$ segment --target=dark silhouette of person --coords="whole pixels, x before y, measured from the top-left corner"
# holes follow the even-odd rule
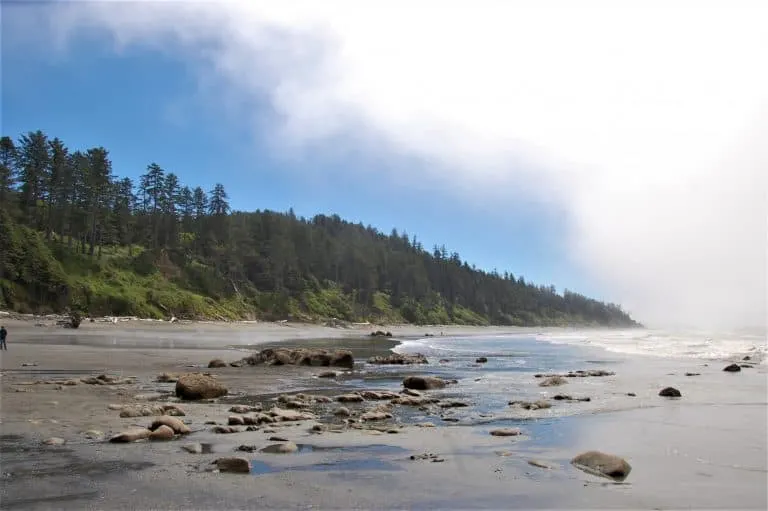
[[[7,351],[7,346],[6,342],[7,336],[7,331],[5,327],[4,326],[0,326],[0,349],[3,349]]]

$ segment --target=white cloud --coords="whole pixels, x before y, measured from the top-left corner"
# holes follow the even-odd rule
[[[266,96],[281,121],[271,133],[276,150],[286,150],[365,141],[360,133],[375,133],[389,150],[424,158],[460,192],[483,183],[499,200],[508,189],[523,189],[540,200],[555,201],[568,213],[571,254],[617,299],[648,323],[692,323],[711,326],[765,325],[766,309],[766,205],[768,73],[764,55],[768,44],[768,8],[761,2],[716,1],[552,1],[408,2],[311,1],[243,2],[94,2],[65,5],[55,12],[52,27],[75,33],[88,26],[110,30],[119,45],[148,44],[198,60],[201,75],[225,81],[227,94],[217,98],[241,104]]]

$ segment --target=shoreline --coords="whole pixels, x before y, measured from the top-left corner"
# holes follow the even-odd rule
[[[9,352],[2,352],[2,425],[3,478],[0,496],[6,509],[86,508],[97,498],[104,509],[141,508],[182,509],[253,507],[254,498],[260,507],[379,508],[507,508],[511,505],[532,508],[596,507],[643,508],[765,507],[766,498],[757,485],[765,478],[766,367],[762,364],[736,375],[723,372],[720,362],[615,354],[598,347],[567,346],[617,371],[617,377],[599,381],[586,378],[544,392],[531,375],[526,384],[533,393],[550,395],[561,391],[595,396],[635,392],[638,397],[619,401],[627,407],[608,411],[597,398],[578,414],[557,415],[546,410],[510,418],[498,417],[486,423],[443,422],[444,411],[428,419],[435,427],[416,427],[416,418],[403,417],[395,422],[397,435],[365,428],[311,432],[312,424],[339,425],[330,412],[337,404],[315,406],[316,420],[276,425],[275,432],[303,447],[296,455],[249,454],[255,471],[249,476],[209,473],[210,462],[221,456],[239,456],[235,449],[240,444],[268,445],[270,434],[259,431],[223,435],[210,432],[209,420],[225,425],[232,403],[261,403],[269,407],[276,396],[300,392],[331,396],[361,388],[381,388],[375,367],[371,379],[350,385],[314,377],[324,368],[282,366],[206,369],[209,359],[234,360],[241,349],[269,345],[350,347],[357,353],[385,350],[407,339],[406,334],[423,339],[424,328],[393,330],[393,338],[370,337],[359,331],[333,336],[339,329],[268,326],[229,328],[171,325],[159,328],[118,329],[86,323],[78,330],[15,326],[9,337]],[[121,418],[106,405],[142,403],[137,396],[172,390],[174,385],[153,382],[159,372],[212,372],[233,391],[217,403],[180,403],[187,415],[182,418],[196,433],[180,440],[119,445],[86,438],[83,432],[97,428],[107,437],[134,424],[146,426],[152,417]],[[578,452],[595,448],[623,456],[634,466],[627,483],[616,485],[573,469],[568,460]],[[137,376],[137,385],[100,386],[80,385],[58,389],[53,385],[24,385],[24,380],[82,377],[84,372]],[[491,437],[490,428],[520,426],[524,435],[510,439]],[[666,384],[682,389],[682,400],[666,400],[655,395]],[[481,327],[451,332],[456,336],[501,335]],[[208,445],[209,453],[188,454],[179,447],[190,442]],[[413,461],[408,456],[436,452],[445,462]],[[434,371],[436,367],[393,368],[393,375]],[[461,388],[433,392],[440,399],[462,398]],[[67,441],[61,448],[41,445],[45,438],[59,436]],[[383,402],[349,404],[357,414]],[[552,467],[547,470],[528,464],[533,459]],[[558,405],[551,410],[571,410],[571,405]],[[696,371],[701,376],[685,377],[684,371]],[[203,339],[183,340],[193,333]]]

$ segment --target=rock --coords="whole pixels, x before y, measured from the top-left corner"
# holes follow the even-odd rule
[[[355,393],[346,394],[337,396],[334,399],[339,402],[348,403],[357,402],[361,402],[365,399],[359,394]]]
[[[426,390],[441,389],[446,386],[446,381],[438,377],[430,376],[409,376],[404,379],[402,383],[405,388],[419,390]]]
[[[263,407],[259,406],[235,405],[228,410],[232,413],[243,414],[253,412],[261,412]]]
[[[345,407],[340,407],[335,410],[334,410],[333,414],[338,417],[347,417],[351,416],[351,413],[349,409]]]
[[[116,443],[124,443],[133,442],[147,438],[151,435],[151,431],[149,429],[141,428],[135,428],[123,432],[113,436],[109,440],[109,442]]]
[[[388,331],[386,332],[379,330],[373,332],[369,335],[372,337],[392,337],[392,333]]]
[[[551,403],[542,400],[538,400],[534,402],[524,401],[513,401],[509,402],[509,405],[512,406],[523,408],[527,410],[531,410],[546,409],[551,408]]]
[[[469,404],[461,401],[455,400],[446,400],[448,401],[443,401],[438,403],[439,408],[448,408],[467,407],[470,405]]]
[[[630,392],[626,394],[627,396],[632,397],[636,397],[636,394],[632,392]]]
[[[189,453],[196,454],[202,454],[203,452],[203,448],[201,444],[199,443],[194,443],[190,444],[186,444],[180,447],[184,450]]]
[[[176,383],[180,375],[176,373],[162,373],[156,377],[156,382],[163,383]]]
[[[243,417],[234,415],[228,417],[228,425],[245,425],[245,421],[244,421]]]
[[[560,376],[553,376],[545,379],[539,383],[539,386],[542,387],[559,386],[568,383],[566,379]]]
[[[220,472],[227,473],[250,473],[251,468],[249,460],[241,457],[230,457],[226,458],[220,458],[215,461],[214,462]]]
[[[575,398],[569,395],[561,394],[557,394],[551,399],[559,401],[562,400],[572,402],[590,402],[592,398],[588,397]]]
[[[66,442],[67,441],[62,438],[56,437],[52,437],[47,439],[42,442],[44,445],[55,446],[60,446],[65,444]]]
[[[619,481],[623,481],[629,474],[631,470],[631,466],[622,458],[617,456],[596,451],[588,451],[577,456],[571,460],[571,463],[578,468],[589,473],[613,479]]]
[[[582,377],[598,377],[613,376],[616,374],[612,371],[600,370],[578,370],[576,371],[570,371],[564,374],[535,374],[534,377],[537,378],[549,378],[557,376],[569,378]]]
[[[220,434],[226,434],[239,433],[241,430],[237,428],[230,426],[216,426],[211,430],[215,433]]]
[[[281,454],[293,453],[298,451],[298,446],[294,442],[289,441],[275,444],[268,445],[260,450],[264,453]]]
[[[244,444],[239,446],[234,450],[238,451],[245,452],[255,452],[259,450],[258,446],[254,445],[246,445]]]
[[[700,373],[686,372],[685,375],[686,377],[699,376],[700,376]]]
[[[413,424],[417,427],[424,428],[433,428],[436,426],[432,423],[428,422],[422,422],[420,423]]]
[[[23,367],[35,367],[39,365],[35,362],[25,362],[20,365]]]
[[[378,356],[372,357],[367,360],[367,364],[386,365],[403,365],[424,364],[428,364],[428,360],[424,355],[419,353],[411,355],[407,354],[394,353],[384,356]]]
[[[435,403],[439,401],[438,399],[424,396],[419,397],[411,396],[401,396],[389,402],[392,404],[408,406],[423,406],[429,404]]]
[[[125,407],[125,405],[117,404],[109,404],[107,408],[108,408],[108,410],[116,411],[121,410]]]
[[[666,387],[660,391],[658,395],[664,397],[681,397],[681,393],[678,389],[671,387]]]
[[[316,419],[313,414],[306,412],[298,412],[293,410],[289,410],[281,409],[277,407],[274,407],[268,412],[271,417],[273,417],[279,421],[296,421]]]
[[[287,442],[288,440],[288,439],[283,437],[277,436],[272,436],[267,440],[271,441],[280,442]]]
[[[165,415],[172,416],[184,416],[186,415],[183,409],[182,409],[176,405],[170,404],[166,405],[163,405],[163,410]]]
[[[167,426],[173,430],[177,434],[182,434],[182,435],[191,433],[191,429],[185,424],[181,420],[171,416],[161,416],[153,421],[149,428],[149,429],[153,431],[163,425]]]
[[[728,372],[737,372],[741,371],[741,367],[737,364],[730,364],[723,369],[723,371]]]
[[[83,433],[86,439],[99,440],[103,439],[105,435],[102,431],[96,430],[88,430]]]
[[[478,357],[475,362],[479,364],[485,363],[489,362],[488,361],[487,357]]]
[[[163,398],[166,395],[158,392],[153,393],[148,393],[138,394],[133,397],[134,400],[141,401],[155,401]]]
[[[740,367],[743,368],[754,368],[754,365],[748,364],[740,364]]]
[[[349,368],[351,369],[354,365],[354,358],[351,351],[345,350],[338,350],[330,351],[321,349],[305,348],[297,348],[293,349],[281,348],[274,349],[268,348],[243,359],[242,362],[248,365],[258,365],[262,364],[275,365],[296,365],[319,366],[333,366]]]
[[[175,434],[174,430],[170,427],[166,425],[161,425],[153,430],[148,439],[152,441],[163,440],[171,440],[174,438]]]
[[[537,460],[535,460],[531,459],[533,460],[528,460],[528,464],[532,466],[544,469],[552,470],[554,467],[544,462]]]
[[[388,413],[383,411],[372,410],[364,413],[360,417],[362,421],[375,421],[389,419],[393,417],[392,413]]]
[[[338,374],[334,371],[326,371],[318,374],[318,378],[336,378]]]
[[[406,388],[401,391],[401,393],[410,396],[417,397],[421,397],[423,394],[419,391],[414,389]]]
[[[747,361],[751,360],[751,356],[747,355],[742,358],[743,361]]]
[[[180,376],[177,381],[175,389],[177,397],[187,400],[196,400],[217,398],[227,394],[228,390],[224,385],[219,382],[212,376],[199,373],[187,373]]]
[[[163,415],[165,414],[165,408],[160,405],[127,405],[122,408],[119,415],[122,418],[128,418]]]
[[[328,428],[326,425],[317,423],[310,428],[310,432],[313,433],[320,433],[324,432],[328,430]]]
[[[220,359],[214,359],[209,362],[208,367],[209,368],[220,368],[227,367],[227,363]]]
[[[505,437],[510,436],[518,436],[522,434],[522,431],[518,428],[504,428],[502,429],[496,429],[490,431],[490,435],[495,436]]]
[[[390,391],[379,391],[366,390],[358,393],[366,400],[390,400],[398,398],[399,396],[398,394]]]

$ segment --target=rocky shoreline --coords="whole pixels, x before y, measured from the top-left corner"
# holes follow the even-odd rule
[[[353,482],[367,473],[384,474],[408,488],[415,502],[436,502],[405,477],[450,493],[450,483],[474,492],[476,501],[455,501],[482,506],[483,498],[504,491],[492,483],[499,478],[528,478],[547,489],[541,496],[559,493],[552,483],[569,489],[572,481],[609,481],[625,484],[647,476],[648,466],[604,440],[585,447],[576,442],[555,453],[545,440],[552,410],[590,400],[584,391],[626,393],[620,371],[574,368],[568,373],[530,374],[530,391],[547,393],[537,400],[510,399],[497,416],[461,428],[477,415],[472,401],[450,390],[458,383],[429,374],[430,363],[417,356],[374,355],[357,360],[350,350],[311,348],[267,348],[237,359],[231,351],[171,350],[122,350],[119,358],[106,349],[74,346],[51,346],[25,345],[22,339],[2,358],[3,424],[3,501],[20,503],[37,497],[26,486],[31,484],[26,453],[34,453],[36,466],[53,466],[62,451],[81,460],[83,468],[51,476],[51,490],[65,478],[81,479],[106,456],[119,463],[118,478],[104,474],[100,495],[115,495],[114,508],[125,507],[132,496],[116,486],[122,477],[149,492],[142,500],[152,507],[182,508],[172,498],[177,478],[197,478],[214,495],[238,508],[240,501],[226,489],[237,482],[237,473],[249,473],[273,487],[258,485],[263,500],[277,507],[318,500],[320,507],[387,507],[386,488],[374,481],[351,484],[365,490],[365,496],[351,489],[352,497],[317,488],[330,483],[336,466]],[[699,378],[685,377],[690,370],[664,376],[660,367],[644,380],[629,374],[635,397],[625,396],[626,402],[661,409],[689,401],[694,405],[702,401],[689,382],[749,381],[754,387],[758,369],[750,360],[737,362],[742,371],[698,364]],[[374,371],[379,367],[408,366],[397,392],[368,383],[351,387],[343,383],[355,372]],[[684,391],[677,397],[661,396],[661,379]],[[291,495],[276,474],[307,488]],[[542,489],[523,484],[513,495],[538,495]],[[530,420],[523,423],[505,422],[510,411]],[[155,484],[134,479],[148,469]],[[456,479],[465,469],[478,472],[467,480]],[[94,498],[74,498],[73,509]],[[591,387],[590,380],[607,382],[605,387]],[[36,365],[24,366],[24,359],[34,359]],[[492,474],[491,480],[479,480],[482,474]]]

